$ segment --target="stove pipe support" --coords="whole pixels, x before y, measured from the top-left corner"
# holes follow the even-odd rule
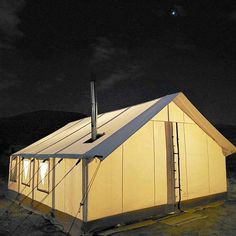
[[[93,80],[90,82],[91,92],[91,103],[92,107],[91,114],[91,137],[92,141],[95,141],[97,137],[97,101],[96,86],[96,82],[97,81]]]

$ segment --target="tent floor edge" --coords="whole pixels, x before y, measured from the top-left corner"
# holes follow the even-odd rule
[[[164,204],[166,205],[161,205],[134,211],[123,213],[118,215],[110,216],[99,219],[86,222],[83,223],[86,231],[84,232],[94,232],[90,235],[95,235],[99,232],[116,227],[119,225],[133,224],[134,223],[139,222],[150,219],[156,219],[164,217],[173,212],[173,204]],[[182,200],[181,204],[184,210],[192,209],[196,207],[201,207],[209,204],[213,204],[214,202],[223,201],[227,199],[227,192],[223,192],[193,199],[187,200]]]
[[[150,219],[155,219],[163,217],[173,212],[173,204],[166,204],[138,210],[137,210],[116,215],[85,222],[77,218],[70,235],[96,235],[97,232],[116,227],[118,225],[124,225],[142,221]],[[226,200],[227,198],[227,192],[218,193],[210,195],[188,200],[182,201],[182,206],[184,210],[192,209],[196,207],[199,207],[219,201]],[[56,210],[55,211],[55,218],[64,226],[65,232],[72,221],[74,217],[66,213]],[[30,209],[37,214],[47,214],[51,212],[52,208],[42,203],[40,209],[34,209],[33,206],[38,202],[34,200],[33,202],[25,201],[29,204],[26,204],[25,209],[29,210]]]

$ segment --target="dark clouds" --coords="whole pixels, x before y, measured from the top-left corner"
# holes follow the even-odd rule
[[[1,0],[0,3],[0,89],[1,93],[8,90],[12,88],[16,88],[20,86],[21,82],[18,77],[18,75],[15,71],[10,69],[8,64],[11,63],[11,59],[14,54],[16,49],[14,44],[16,40],[24,36],[23,32],[19,29],[20,19],[18,13],[21,11],[25,4],[25,1],[21,0]],[[10,63],[9,61],[10,58]]]
[[[148,100],[181,90],[186,93],[193,102],[211,121],[220,122],[235,123],[236,117],[235,110],[230,108],[234,107],[235,102],[234,87],[236,52],[235,39],[235,8],[233,1],[228,0],[216,2],[211,0],[187,1],[182,0],[174,1],[127,1],[123,0],[103,1],[103,4],[97,1],[35,0],[21,1],[0,1],[0,32],[1,56],[2,60],[0,68],[1,78],[0,87],[1,93],[0,116],[41,109],[52,109],[75,111],[89,113],[89,83],[92,72],[96,74],[98,85],[99,111],[106,111]],[[177,11],[177,17],[170,16],[173,10]]]
[[[0,91],[8,89],[14,87],[16,87],[20,86],[20,81],[18,79],[16,74],[15,73],[5,72],[4,71],[0,69],[1,77],[0,87]]]
[[[95,43],[91,44],[91,46],[93,50],[94,55],[92,56],[91,63],[92,65],[95,64],[108,60],[110,60],[113,55],[117,54],[117,49],[114,48],[111,41],[106,38],[102,37],[99,37]]]
[[[15,39],[23,36],[23,32],[19,29],[20,19],[18,15],[19,11],[25,6],[25,1],[23,0],[1,0],[0,3],[0,37],[1,35],[0,42],[0,48],[3,49],[10,49],[12,48],[12,44]]]
[[[131,57],[129,50],[125,49],[113,44],[114,43],[107,38],[103,37],[99,37],[95,43],[91,44],[92,51],[91,62],[90,60],[92,72],[96,74],[99,72],[104,74],[103,78],[100,77],[98,81],[98,90],[100,91],[113,89],[122,81],[130,80],[134,80],[139,77],[143,75],[142,73],[142,69],[141,65],[136,62]],[[102,72],[101,70],[102,67]]]

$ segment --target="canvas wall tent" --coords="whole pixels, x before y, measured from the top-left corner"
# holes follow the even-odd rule
[[[236,152],[236,147],[220,134],[199,112],[181,92],[138,105],[98,115],[98,133],[103,135],[93,142],[87,142],[91,135],[91,117],[72,122],[53,133],[12,155],[10,168],[9,191],[13,197],[18,197],[27,204],[42,211],[48,211],[53,209],[58,217],[64,216],[76,218],[76,226],[79,231],[90,232],[100,228],[141,219],[175,210],[178,202],[184,209],[185,203],[209,199],[216,199],[223,196],[227,192],[225,156]]]

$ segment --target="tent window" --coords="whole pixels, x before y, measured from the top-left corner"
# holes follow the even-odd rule
[[[25,186],[30,186],[31,169],[31,159],[23,159],[22,162],[22,184],[27,185]]]
[[[38,176],[37,181],[38,179],[37,188],[38,190],[44,192],[49,193],[49,160],[38,160]]]
[[[17,157],[13,157],[11,158],[10,171],[10,181],[15,182],[17,181]]]

